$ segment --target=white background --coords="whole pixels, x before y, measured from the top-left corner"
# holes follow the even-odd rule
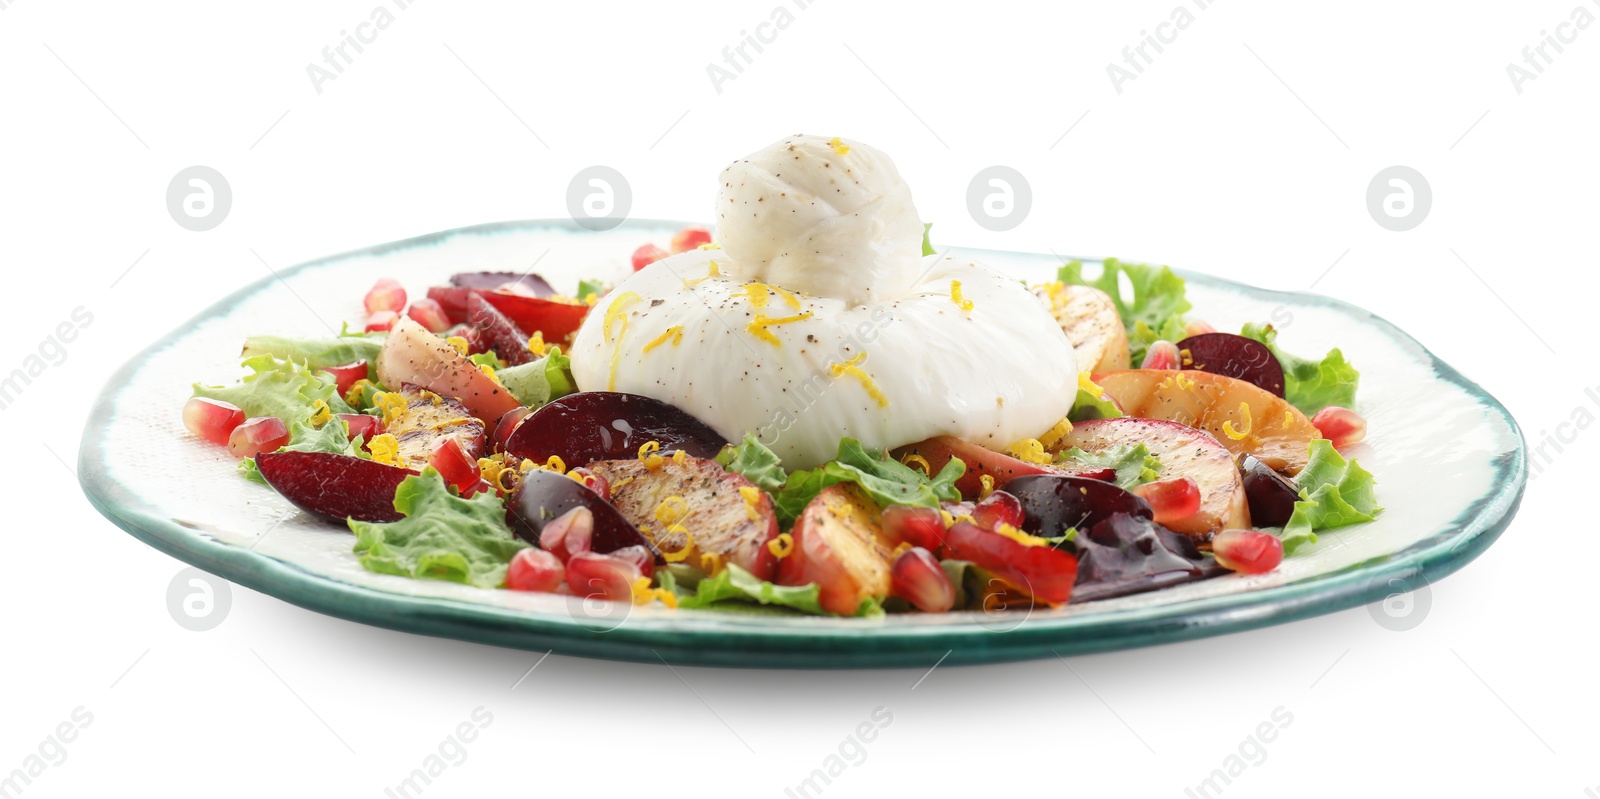
[[[709,220],[716,173],[725,162],[793,131],[848,135],[891,151],[940,243],[1154,260],[1276,288],[1325,292],[1387,316],[1507,403],[1534,445],[1581,409],[1600,414],[1582,390],[1596,385],[1594,232],[1600,24],[1584,31],[1518,94],[1505,68],[1587,1],[1290,4],[1226,0],[1206,10],[1119,95],[1105,68],[1168,16],[1178,0],[1097,4],[814,4],[718,93],[705,72],[777,3],[416,3],[318,94],[305,72],[380,0],[277,4],[0,1],[0,265],[8,279],[0,373],[16,368],[79,305],[95,321],[1,417],[6,434],[0,775],[20,765],[80,705],[94,717],[25,796],[384,796],[481,705],[494,720],[425,796],[485,796],[589,789],[643,796],[784,796],[881,705],[894,720],[824,795],[1185,795],[1281,705],[1294,719],[1225,795],[1599,795],[1592,471],[1600,431],[1583,430],[1528,491],[1522,511],[1500,542],[1462,572],[1432,587],[1427,619],[1405,634],[1383,629],[1364,608],[1245,634],[1115,654],[987,667],[840,673],[758,672],[608,663],[532,654],[393,633],[320,616],[238,587],[221,627],[195,634],[172,622],[164,595],[180,564],[125,535],[90,509],[72,476],[84,415],[113,368],[204,305],[268,273],[250,249],[274,266],[453,226],[503,219],[564,216],[566,182],[580,166],[611,164],[632,183],[634,216]],[[212,232],[187,232],[169,218],[163,195],[174,173],[196,163],[220,169],[234,190],[231,215]],[[1034,188],[1029,218],[1006,234],[984,231],[966,213],[967,181],[991,163],[1018,168]],[[1432,185],[1433,210],[1416,230],[1390,233],[1368,216],[1365,189],[1376,171],[1397,163],[1417,168]]]

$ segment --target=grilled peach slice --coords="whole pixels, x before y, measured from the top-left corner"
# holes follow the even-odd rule
[[[385,427],[384,432],[395,436],[398,442],[397,465],[419,472],[429,464],[429,455],[436,441],[442,438],[456,438],[467,458],[474,462],[483,455],[486,439],[484,423],[471,415],[463,402],[407,384],[399,393],[408,401],[405,409]]]
[[[1130,368],[1130,349],[1125,326],[1111,298],[1101,290],[1087,286],[1067,285],[1057,282],[1036,286],[1035,291],[1044,301],[1074,348],[1078,369],[1096,372],[1126,369]]]
[[[1150,370],[1113,371],[1093,378],[1128,416],[1175,421],[1205,431],[1234,454],[1250,454],[1272,468],[1295,476],[1309,461],[1309,443],[1321,436],[1307,417],[1283,399],[1247,381],[1202,371]]]
[[[446,397],[457,398],[473,416],[483,421],[491,429],[506,412],[520,405],[509,392],[446,342],[410,318],[402,317],[396,320],[378,357],[376,368],[379,381],[390,388],[412,383]]]
[[[895,449],[891,456],[901,460],[910,455],[916,455],[928,461],[931,474],[937,474],[952,457],[961,459],[968,468],[955,484],[965,497],[976,499],[982,492],[982,475],[990,475],[994,480],[994,487],[1001,487],[1014,478],[1026,475],[1047,474],[1073,475],[1105,480],[1114,479],[1114,470],[1091,467],[1080,468],[1070,465],[1034,464],[988,449],[953,436],[941,436]]]
[[[1246,529],[1251,526],[1247,500],[1238,467],[1231,452],[1210,435],[1192,427],[1172,421],[1125,417],[1081,422],[1062,441],[1063,448],[1077,447],[1089,452],[1099,452],[1123,445],[1145,444],[1152,455],[1162,462],[1160,479],[1192,478],[1200,488],[1201,502],[1198,512],[1179,520],[1167,520],[1164,526],[1173,531],[1202,538],[1226,528]]]
[[[877,505],[851,484],[839,484],[823,490],[803,511],[792,529],[793,549],[779,564],[777,582],[784,585],[799,586],[815,583],[820,586],[819,602],[828,611],[841,615],[854,615],[864,599],[887,597],[891,589],[892,550],[882,538]]]
[[[656,467],[638,459],[596,461],[587,467],[610,485],[612,505],[662,552],[675,559],[688,545],[689,549],[681,561],[696,567],[703,565],[702,556],[711,555],[723,563],[736,564],[763,580],[771,580],[777,564],[777,556],[767,545],[780,534],[772,499],[741,475],[728,472],[712,460],[686,457],[680,462],[668,456]]]

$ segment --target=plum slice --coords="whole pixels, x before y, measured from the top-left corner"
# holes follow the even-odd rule
[[[1243,476],[1242,482],[1253,524],[1262,527],[1276,527],[1286,525],[1292,515],[1295,504],[1300,499],[1298,486],[1253,456],[1244,455],[1239,457],[1239,468]]]
[[[1117,513],[1153,520],[1153,510],[1142,498],[1111,483],[1081,477],[1061,475],[1031,475],[1013,479],[1005,490],[1019,499],[1024,509],[1024,530],[1048,538],[1060,536],[1068,529],[1086,530]]]
[[[547,297],[555,295],[556,291],[542,276],[531,273],[503,272],[473,272],[453,274],[450,280],[450,285],[483,291],[499,290],[525,294],[537,297]]]
[[[1077,581],[1071,597],[1073,603],[1092,601],[1148,591],[1228,573],[1226,569],[1200,553],[1195,542],[1186,536],[1171,532],[1143,516],[1115,513],[1086,529],[1081,529],[1071,543],[1078,556]]]
[[[394,494],[401,482],[415,473],[409,470],[339,453],[280,451],[257,455],[256,462],[262,477],[286,499],[303,510],[342,524],[348,518],[371,522],[394,522],[404,517],[394,507]]]
[[[528,346],[530,336],[481,296],[477,294],[470,294],[467,299],[469,325],[479,332],[479,338],[488,349],[493,350],[498,357],[508,365],[521,365],[533,361],[534,357]]]
[[[637,458],[641,447],[652,441],[658,442],[662,454],[679,449],[694,458],[713,458],[727,443],[719,434],[694,417],[670,404],[644,396],[614,392],[579,392],[559,398],[541,407],[526,418],[506,440],[505,450],[513,456],[545,463],[551,455],[559,456],[568,467],[585,466],[595,461]]]
[[[1068,433],[1060,446],[1080,448],[1088,452],[1099,452],[1122,446],[1145,444],[1162,465],[1159,479],[1192,478],[1201,492],[1201,508],[1189,517],[1167,521],[1166,526],[1173,531],[1204,538],[1229,527],[1249,528],[1251,520],[1237,465],[1231,452],[1208,433],[1174,421],[1124,417],[1080,422]]]
[[[660,550],[613,506],[593,491],[576,481],[548,470],[534,469],[523,474],[507,503],[507,524],[515,535],[538,546],[541,532],[546,524],[578,506],[587,507],[593,515],[594,526],[590,551],[605,554],[631,546],[642,546],[659,560]]]
[[[549,343],[565,342],[578,329],[591,307],[581,302],[566,302],[504,291],[475,289],[459,286],[443,286],[429,288],[428,297],[438,303],[452,323],[461,323],[469,321],[469,299],[475,295],[481,297],[495,307],[521,329],[528,332],[539,331]]]
[[[383,385],[393,387],[411,383],[446,397],[457,398],[473,416],[492,426],[508,411],[521,405],[506,390],[448,343],[409,318],[402,317],[395,322],[379,355],[376,367],[377,376]]]
[[[1006,486],[1013,479],[1027,475],[1071,475],[1109,481],[1116,477],[1113,469],[1068,463],[1058,464],[1034,464],[986,448],[954,436],[941,436],[898,448],[891,453],[897,460],[913,454],[928,461],[931,474],[937,474],[952,457],[961,459],[967,468],[954,485],[966,497],[976,498],[982,494],[982,476],[987,475],[993,479],[995,488]]]
[[[1284,373],[1280,362],[1267,346],[1253,339],[1229,333],[1205,333],[1186,338],[1177,343],[1182,359],[1182,368],[1209,372],[1247,381],[1279,397],[1285,397]]]

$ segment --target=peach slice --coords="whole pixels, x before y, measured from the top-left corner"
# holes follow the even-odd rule
[[[1095,376],[1095,380],[1128,416],[1175,421],[1204,431],[1233,453],[1252,455],[1272,468],[1295,476],[1308,463],[1310,442],[1321,436],[1308,418],[1283,399],[1247,381],[1202,371],[1142,370],[1117,371]]]
[[[1230,451],[1209,434],[1174,421],[1125,417],[1081,422],[1063,439],[1062,448],[1077,447],[1089,452],[1098,452],[1124,445],[1144,444],[1162,464],[1160,479],[1192,478],[1200,488],[1201,500],[1200,509],[1190,517],[1163,525],[1172,531],[1203,538],[1226,528],[1250,528],[1250,516],[1239,470]]]
[[[1077,468],[1072,465],[1034,464],[983,447],[953,436],[940,436],[893,450],[891,456],[901,460],[910,455],[916,455],[928,461],[931,474],[937,474],[952,457],[961,459],[967,467],[962,477],[954,484],[964,497],[975,499],[982,494],[982,475],[993,477],[995,489],[1002,487],[1013,478],[1029,475],[1046,474],[1074,475],[1109,481],[1115,476],[1112,470],[1094,467]]]
[[[793,550],[779,562],[777,584],[799,586],[815,583],[820,586],[819,602],[827,611],[844,616],[854,615],[865,597],[882,598],[890,594],[892,551],[882,538],[877,505],[852,485],[839,484],[823,490],[803,511],[792,530]]]
[[[509,392],[446,342],[410,318],[402,317],[396,320],[378,357],[376,366],[379,382],[394,390],[405,384],[412,384],[444,396],[459,399],[469,412],[491,429],[506,412],[521,405]]]

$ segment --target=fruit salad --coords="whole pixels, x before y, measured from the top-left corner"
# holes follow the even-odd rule
[[[428,288],[379,278],[361,300],[364,316],[334,338],[256,335],[243,342],[243,378],[229,385],[196,385],[181,414],[188,431],[238,457],[239,471],[351,539],[352,556],[372,572],[469,584],[485,590],[539,592],[692,611],[753,612],[851,617],[1063,607],[1204,580],[1270,573],[1331,529],[1371,521],[1379,512],[1372,475],[1347,455],[1367,433],[1355,399],[1359,374],[1337,348],[1314,359],[1287,353],[1268,323],[1224,333],[1193,315],[1183,279],[1166,267],[1106,260],[1095,269],[1073,260],[1050,281],[1030,286],[970,258],[937,254],[893,162],[874,147],[837,137],[793,136],[732,163],[720,177],[716,224],[616,253],[619,282],[582,281],[565,294],[536,274],[461,271]]]

